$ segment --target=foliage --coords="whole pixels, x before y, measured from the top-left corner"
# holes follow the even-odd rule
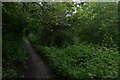
[[[38,51],[42,52],[42,55],[45,56],[52,67],[54,69],[59,73],[59,75],[67,77],[69,79],[74,79],[74,78],[78,79],[86,77],[87,78],[92,78],[96,79],[100,77],[101,78],[116,78],[118,75],[118,68],[119,58],[118,49],[117,51],[119,41],[118,36],[119,34],[117,24],[118,20],[117,18],[118,16],[117,3],[96,3],[90,2],[92,3],[86,2],[75,3],[73,2],[61,2],[57,3],[47,2],[37,2],[33,3],[3,3],[3,54],[3,66],[7,66],[3,69],[3,73],[4,71],[3,77],[10,77],[10,75],[13,75],[13,77],[18,77],[18,74],[15,65],[13,64],[17,62],[24,63],[26,59],[25,49],[24,51],[24,49],[22,39],[23,36],[28,37],[28,38],[34,45],[37,49]],[[28,35],[26,35],[26,31],[28,31]]]
[[[89,16],[88,18],[87,16],[87,18],[83,16],[83,18],[79,20],[81,22],[79,22],[81,26],[79,31],[79,35],[81,39],[84,42],[85,41],[99,44],[103,42],[104,41],[106,42],[107,41],[109,45],[110,43],[112,47],[112,44],[116,43],[117,44],[118,29],[117,24],[117,5],[114,3],[96,3],[87,7],[89,8],[87,10],[83,9],[86,10],[83,12],[87,11],[89,12],[84,16],[90,15]],[[108,40],[111,40],[112,38],[112,43]],[[82,12],[79,12],[79,14],[82,13]],[[107,11],[106,12],[106,13],[103,12]],[[109,7],[112,6],[111,8]]]
[[[49,47],[43,46],[43,47],[36,44],[37,45],[35,45],[38,51],[42,53],[41,54],[45,56],[46,60],[47,58],[49,62],[53,69],[57,70],[58,74],[63,74],[63,76],[68,78],[69,80],[74,79],[78,80],[86,78],[94,78],[94,79],[98,77],[99,78],[104,78],[102,79],[111,78],[115,78],[119,75],[118,74],[119,69],[118,71],[119,58],[119,54],[117,50],[117,48],[111,48],[101,47],[96,45],[81,43],[82,44],[67,46],[69,47],[63,48]]]
[[[67,3],[53,3],[47,2],[49,3],[41,2],[41,5],[38,6],[38,12],[37,10],[35,16],[39,17],[37,19],[39,23],[35,23],[40,26],[36,26],[36,30],[32,30],[33,33],[33,31],[35,32],[34,34],[38,36],[39,36],[40,39],[39,39],[42,44],[50,46],[62,46],[65,44],[63,43],[69,44],[78,43],[74,41],[74,38],[80,40],[77,42],[83,42],[85,41],[89,43],[99,44],[106,43],[110,44],[110,46],[109,47],[114,45],[116,44],[117,46],[118,42],[118,29],[117,25],[118,19],[117,20],[118,15],[117,10],[117,3],[84,3],[84,5],[79,4],[75,4],[71,2]],[[61,41],[57,41],[58,38]],[[33,16],[32,19],[34,19]]]
[[[85,3],[81,5],[81,3],[76,3],[69,2],[71,3],[40,3],[41,9],[41,10],[39,15],[43,16],[40,19],[40,26],[36,27],[36,29],[37,29],[35,33],[29,33],[33,36],[28,36],[29,39],[34,45],[41,54],[39,55],[43,55],[47,60],[54,70],[58,72],[59,75],[70,80],[79,79],[83,78],[96,80],[97,79],[104,80],[108,78],[114,78],[118,77],[119,72],[118,74],[119,69],[118,64],[119,66],[119,61],[118,44],[117,46],[118,40],[118,30],[117,23],[118,21],[117,16],[118,18],[117,9],[117,3],[89,3],[85,2]],[[35,34],[38,33],[37,35]]]
[[[15,70],[13,69],[7,69],[5,73],[4,74],[4,70],[3,73],[4,75],[3,80],[6,76],[6,78],[10,77],[8,78],[17,78],[17,74]]]
[[[2,44],[3,42],[2,52],[3,50],[3,55],[2,59],[3,65],[4,66],[3,69],[3,79],[6,78],[19,78],[24,75],[24,70],[21,68],[25,68],[26,67],[22,67],[20,68],[22,69],[18,69],[18,63],[20,67],[21,65],[25,66],[26,58],[26,53],[23,41],[22,38],[23,40],[23,28],[25,27],[24,24],[24,16],[22,16],[22,8],[21,3],[3,3],[3,12],[2,10],[3,18],[2,16],[3,23],[3,27],[2,31],[3,35],[2,37],[3,39]]]

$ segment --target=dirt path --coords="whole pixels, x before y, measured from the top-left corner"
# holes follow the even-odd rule
[[[51,69],[50,71],[50,69],[46,63],[42,58],[41,56],[37,54],[37,53],[30,43],[26,38],[25,41],[26,48],[29,54],[27,55],[29,56],[28,63],[27,62],[28,67],[26,75],[26,78],[34,78],[39,80],[43,80],[43,78],[46,79],[46,78],[53,79],[57,78],[53,73]]]

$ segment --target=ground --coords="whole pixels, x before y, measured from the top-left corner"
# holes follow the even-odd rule
[[[34,78],[38,79],[39,77],[39,80],[40,80],[41,77],[41,79],[46,78],[53,78],[51,79],[57,78],[57,77],[49,67],[45,61],[42,57],[43,56],[38,55],[36,50],[32,47],[31,43],[26,39],[25,40],[26,49],[28,53],[28,61],[27,65],[28,65],[27,71],[25,77],[28,78]]]

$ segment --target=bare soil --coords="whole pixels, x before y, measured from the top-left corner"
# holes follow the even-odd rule
[[[28,57],[27,70],[25,77],[26,78],[34,78],[34,80],[37,80],[35,79],[40,80],[47,79],[47,78],[52,80],[57,78],[57,77],[49,67],[45,61],[43,60],[42,56],[38,55],[36,51],[31,44],[26,38],[25,41],[26,49],[28,53]]]

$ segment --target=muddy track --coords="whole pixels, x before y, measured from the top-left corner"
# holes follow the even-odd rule
[[[25,77],[26,78],[34,78],[34,80],[37,80],[35,79],[39,80],[48,79],[46,78],[51,79],[53,79],[51,80],[58,78],[56,76],[52,71],[47,64],[40,55],[37,54],[36,50],[35,50],[27,39],[25,39],[25,43],[26,49],[28,53],[28,60],[27,67],[28,65],[27,71]]]

